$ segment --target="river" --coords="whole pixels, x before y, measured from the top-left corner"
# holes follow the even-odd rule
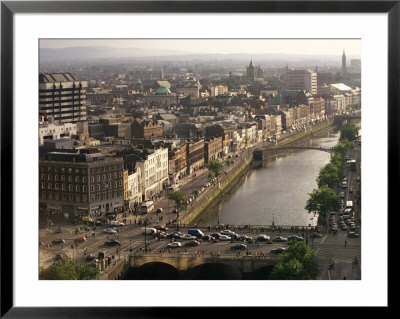
[[[330,153],[316,150],[295,151],[287,152],[263,163],[262,167],[251,170],[234,192],[202,216],[204,224],[228,224],[271,225],[274,221],[274,225],[289,226],[299,226],[316,225],[317,219],[312,216],[304,208],[311,192],[318,187],[316,182],[320,169],[330,161]],[[332,147],[338,143],[340,132],[325,131],[321,137],[310,139],[301,143],[313,146]]]

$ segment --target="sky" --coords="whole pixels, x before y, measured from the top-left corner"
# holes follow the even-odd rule
[[[361,57],[361,39],[232,39],[130,39],[40,39],[40,48],[57,48],[76,47],[99,46],[106,46],[118,48],[131,48],[158,49],[180,51],[187,53],[229,54],[236,53],[264,54],[268,53],[277,54],[299,54],[322,55],[336,55],[340,54],[345,50],[347,56],[357,56]]]

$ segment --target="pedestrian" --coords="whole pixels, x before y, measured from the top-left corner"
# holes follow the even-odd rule
[[[345,243],[344,245],[346,248],[347,244],[347,240],[345,240]]]

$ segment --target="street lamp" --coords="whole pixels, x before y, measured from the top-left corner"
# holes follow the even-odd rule
[[[145,252],[147,252],[147,217],[144,221],[145,231]]]

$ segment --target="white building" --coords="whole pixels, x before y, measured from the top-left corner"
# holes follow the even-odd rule
[[[65,137],[66,138],[71,138],[72,136],[77,134],[77,128],[76,124],[72,123],[67,123],[59,124],[52,122],[42,122],[39,126],[39,145],[43,145],[44,144],[44,140],[57,140]]]
[[[168,184],[168,148],[161,148],[160,149],[154,150],[154,152],[148,155],[146,160],[138,162],[139,166],[141,170],[141,178],[142,194],[146,201],[150,199],[155,195],[159,194]]]
[[[136,165],[136,169],[134,173],[128,175],[128,193],[129,207],[132,208],[134,207],[134,203],[141,203],[142,201],[142,197],[141,176],[141,170],[139,165]]]

